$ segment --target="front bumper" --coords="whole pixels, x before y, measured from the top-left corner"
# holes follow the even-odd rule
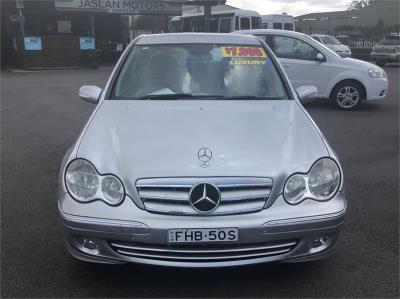
[[[376,100],[383,100],[386,96],[388,92],[389,84],[388,79],[386,78],[370,78],[370,83],[372,84],[366,84],[365,87],[366,88],[367,96],[366,100],[371,100],[369,101]]]
[[[396,62],[400,62],[400,53],[382,53],[372,52],[371,55],[371,59],[375,61]]]
[[[180,267],[217,267],[236,266],[276,261],[296,262],[320,259],[331,253],[338,239],[340,228],[343,224],[346,207],[344,192],[339,192],[335,198],[328,202],[322,203],[306,201],[297,206],[290,206],[280,196],[271,207],[257,213],[239,215],[198,217],[158,215],[139,209],[128,197],[120,207],[110,208],[100,202],[83,205],[75,202],[65,193],[59,203],[59,210],[64,223],[66,247],[74,257],[86,261],[104,263],[121,263],[132,262],[156,265]],[[239,228],[239,241],[235,243],[226,243],[222,245],[210,245],[170,246],[167,241],[168,229],[195,228],[227,228],[234,227]],[[109,214],[112,219],[94,217],[88,211],[97,209],[89,205],[104,205],[105,209],[116,209]],[[76,213],[81,205],[81,214]],[[321,244],[315,242],[320,239]]]

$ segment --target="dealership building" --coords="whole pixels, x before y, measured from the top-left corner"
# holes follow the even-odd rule
[[[169,19],[174,16],[182,15],[182,5],[203,5],[207,7],[225,3],[225,0],[77,0],[51,0],[39,1],[7,0],[1,2],[1,57],[2,65],[12,65],[29,69],[58,68],[75,67],[93,60],[108,61],[114,61],[122,52],[130,41],[139,34],[146,33],[159,33],[167,31]]]

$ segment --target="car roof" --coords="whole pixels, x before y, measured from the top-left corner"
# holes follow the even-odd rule
[[[167,33],[165,34],[160,34],[144,35],[140,36],[136,43],[138,45],[166,44],[190,44],[194,43],[223,44],[256,45],[261,45],[261,43],[256,37],[239,34],[232,34],[210,33]]]
[[[250,29],[252,30],[248,30],[236,31],[232,33],[239,34],[269,34],[284,35],[292,37],[303,37],[308,35],[299,32],[287,30],[275,29]]]

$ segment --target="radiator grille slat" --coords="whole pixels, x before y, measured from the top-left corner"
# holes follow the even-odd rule
[[[192,247],[184,246],[162,246],[150,245],[146,246],[139,243],[124,243],[111,241],[109,244],[116,252],[122,255],[139,258],[172,261],[185,261],[198,262],[211,261],[215,262],[222,261],[252,259],[280,255],[288,253],[294,249],[298,245],[298,240],[291,240],[287,241],[278,241],[274,243],[269,243],[248,245],[228,244],[216,246],[196,246]]]
[[[218,187],[221,193],[221,200],[219,206],[207,216],[240,214],[256,212],[262,210],[270,194],[272,187],[272,180],[268,178],[257,178],[247,177],[243,178],[237,177],[218,177],[216,178],[163,178],[141,179],[136,182],[137,191],[147,211],[154,213],[176,215],[200,215],[191,205],[189,199],[190,192],[193,187],[200,183],[208,183],[213,184]]]

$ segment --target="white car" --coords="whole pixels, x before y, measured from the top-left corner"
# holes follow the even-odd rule
[[[330,49],[335,52],[342,57],[351,57],[352,54],[350,49],[349,46],[342,44],[336,37],[328,35],[315,34],[310,36],[322,44],[323,44]]]
[[[318,88],[318,98],[330,99],[337,107],[343,110],[352,110],[358,108],[364,100],[372,101],[375,100],[381,100],[385,98],[388,90],[388,81],[386,72],[381,68],[373,64],[363,61],[350,58],[343,58],[328,48],[307,35],[296,32],[280,30],[259,29],[261,30],[249,30],[237,32],[243,34],[251,34],[259,37],[267,43],[279,59],[292,84],[296,88],[306,85],[312,85]]]

